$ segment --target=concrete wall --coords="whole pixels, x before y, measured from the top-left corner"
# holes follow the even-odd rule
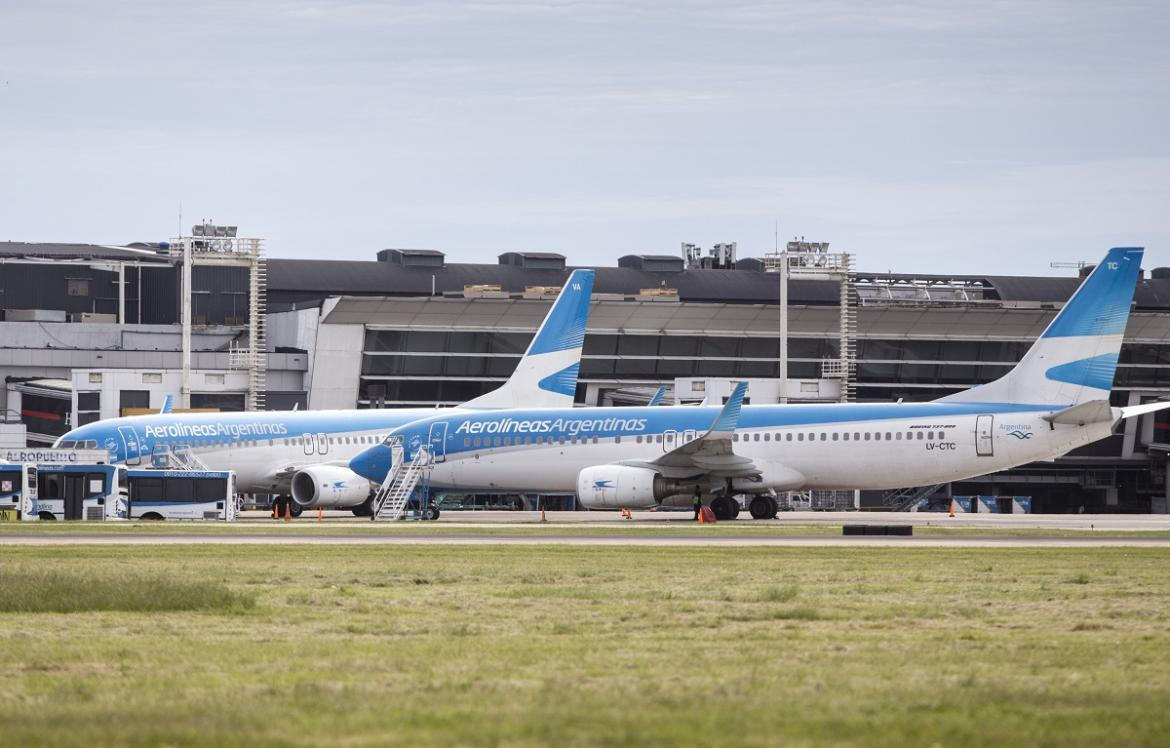
[[[362,324],[318,324],[313,360],[309,384],[310,388],[309,409],[345,409],[357,407],[361,360],[366,327]],[[331,306],[337,303],[337,299],[326,300],[321,316],[322,320],[326,317]]]

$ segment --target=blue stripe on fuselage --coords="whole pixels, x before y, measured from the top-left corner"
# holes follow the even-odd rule
[[[378,409],[343,411],[281,411],[192,414],[158,414],[117,418],[100,421],[77,428],[60,437],[60,441],[96,441],[98,448],[112,452],[116,461],[126,460],[126,429],[132,429],[138,455],[147,459],[158,444],[200,446],[231,442],[292,438],[307,434],[343,435],[366,432],[389,431],[417,419],[434,415],[437,411],[429,409]]]
[[[404,444],[427,443],[432,423],[447,422],[446,455],[483,450],[490,446],[505,447],[503,437],[539,436],[546,439],[601,438],[693,431],[700,434],[709,429],[722,410],[718,407],[675,407],[543,409],[485,412],[467,412],[423,419],[395,429],[392,433],[405,435]],[[937,419],[956,416],[1057,410],[1064,406],[999,403],[934,403],[901,404],[763,405],[742,407],[737,431],[807,426],[844,425],[871,421],[925,418]]]

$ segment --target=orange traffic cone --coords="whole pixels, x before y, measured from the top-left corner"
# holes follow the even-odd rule
[[[700,509],[698,513],[698,524],[701,525],[704,523],[704,514],[701,506]]]
[[[291,514],[291,502],[285,502],[285,511],[284,520],[287,522],[291,522],[292,517]]]
[[[317,521],[322,523],[323,519],[323,508],[319,507],[318,512]]]
[[[951,499],[949,510],[949,517],[955,517],[955,502],[953,498]]]

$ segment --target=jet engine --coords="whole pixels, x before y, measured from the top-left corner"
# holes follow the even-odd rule
[[[642,508],[653,507],[669,496],[685,492],[687,488],[677,481],[665,478],[654,470],[638,467],[618,465],[599,465],[583,469],[578,475],[576,489],[578,499],[586,508]]]
[[[362,504],[369,496],[371,489],[370,482],[345,467],[322,465],[306,467],[294,474],[291,483],[293,499],[302,506],[308,508],[347,508]]]

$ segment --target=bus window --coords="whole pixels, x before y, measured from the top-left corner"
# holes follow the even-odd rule
[[[173,502],[188,502],[194,500],[194,482],[188,479],[174,478],[167,478],[165,481],[165,500]]]
[[[201,478],[195,480],[194,495],[194,499],[199,502],[214,501],[222,501],[227,497],[226,480],[217,478]]]
[[[163,483],[162,478],[139,478],[132,485],[131,501],[146,501],[151,502],[163,500]]]

